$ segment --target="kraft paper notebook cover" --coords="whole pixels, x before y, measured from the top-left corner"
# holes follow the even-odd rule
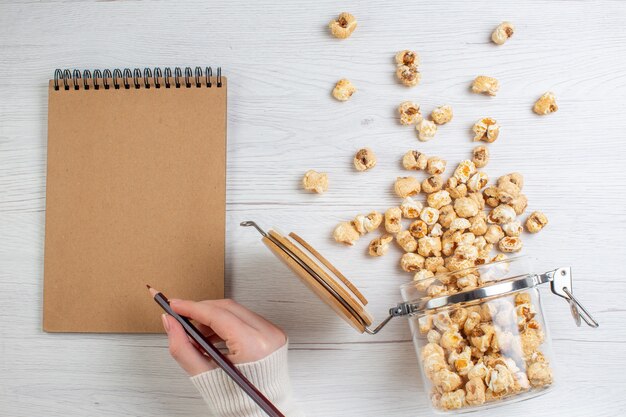
[[[48,141],[44,273],[43,328],[50,332],[161,332],[160,309],[148,295],[145,286],[147,282],[174,298],[210,299],[223,298],[224,270],[226,144],[226,81],[219,68],[214,77],[209,69],[166,70],[138,71],[57,72],[49,84]]]

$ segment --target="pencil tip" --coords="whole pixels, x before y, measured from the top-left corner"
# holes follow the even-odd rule
[[[146,284],[146,287],[149,289],[153,288],[148,284]]]

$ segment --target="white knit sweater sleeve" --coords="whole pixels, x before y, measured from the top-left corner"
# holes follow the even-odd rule
[[[288,362],[287,357],[288,345],[287,342],[284,346],[261,360],[236,366],[286,417],[304,417],[304,413],[299,410],[293,399],[288,371]],[[191,380],[195,386],[202,395],[210,410],[215,417],[268,417],[221,368],[210,371],[193,376]]]

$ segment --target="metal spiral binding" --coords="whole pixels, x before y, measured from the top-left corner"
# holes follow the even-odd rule
[[[77,69],[72,70],[55,69],[53,83],[54,90],[81,90],[98,90],[103,89],[108,91],[111,87],[111,82],[114,89],[164,88],[212,88],[214,85],[219,88],[223,87],[221,66],[216,68],[216,74],[214,78],[212,67],[207,66],[203,69],[198,66],[193,71],[191,67],[184,67],[184,74],[181,67],[166,67],[162,70],[159,66],[152,69],[147,67],[142,70],[138,68],[113,69],[113,71],[106,69],[102,70],[96,69],[92,71],[88,70],[81,71]],[[200,79],[204,78],[204,82]]]

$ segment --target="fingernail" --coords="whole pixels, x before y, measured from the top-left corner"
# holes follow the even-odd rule
[[[162,319],[163,326],[166,332],[169,332],[169,324],[166,313],[161,315]]]
[[[180,302],[182,300],[178,299],[171,299],[169,300],[170,304],[175,304]]]

